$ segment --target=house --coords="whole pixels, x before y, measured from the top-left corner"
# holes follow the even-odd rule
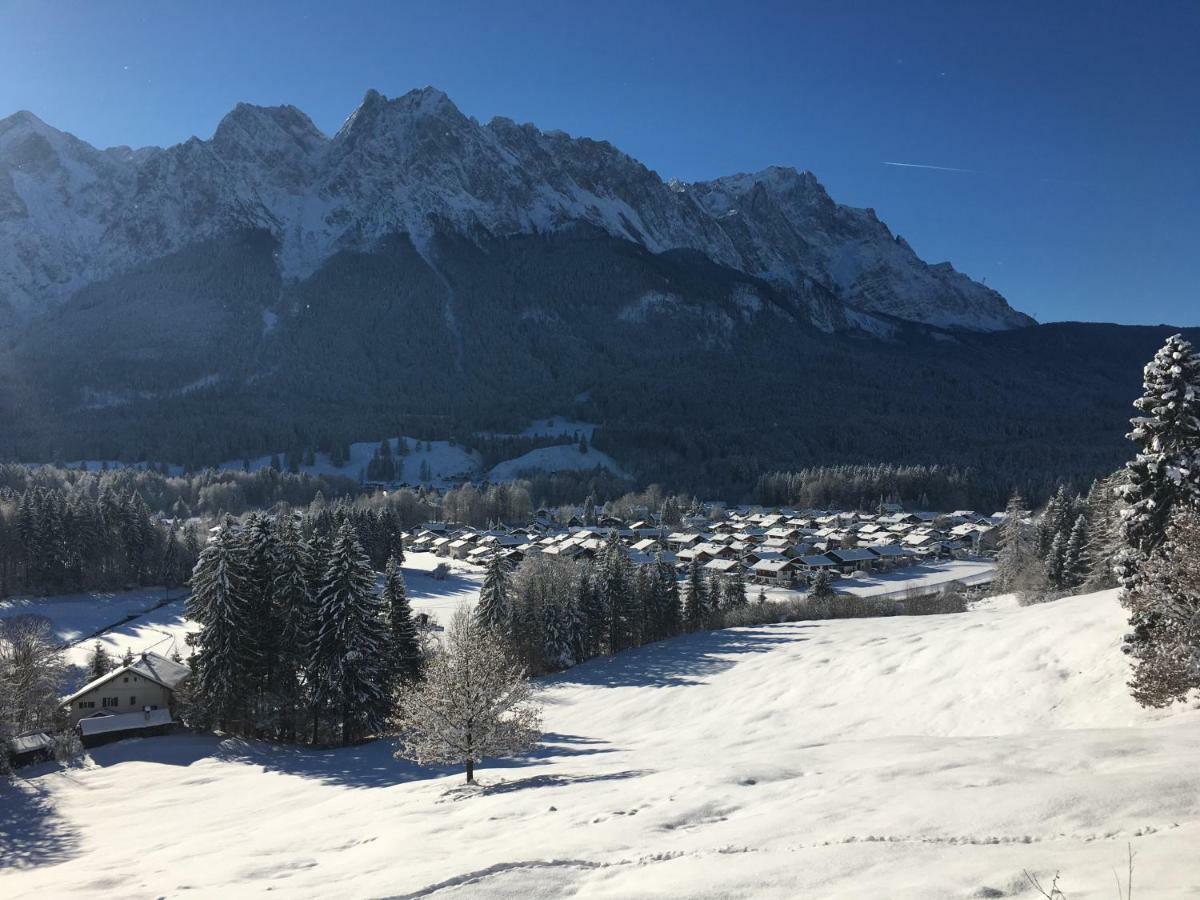
[[[859,549],[837,549],[829,551],[827,556],[836,562],[840,571],[846,573],[860,570],[865,571],[875,568],[875,564],[878,557],[868,549],[861,548]]]
[[[755,582],[764,583],[790,585],[794,579],[794,571],[791,560],[785,559],[768,559],[757,562],[752,566],[751,571]]]
[[[62,701],[71,725],[79,730],[85,747],[150,729],[161,729],[172,724],[171,714],[174,692],[191,673],[188,666],[152,652],[145,652],[131,664],[119,667],[96,679]]]

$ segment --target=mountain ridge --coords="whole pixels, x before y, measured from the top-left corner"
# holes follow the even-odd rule
[[[23,111],[0,121],[0,306],[13,320],[37,315],[86,285],[188,246],[242,228],[264,229],[279,241],[278,264],[284,277],[305,277],[341,250],[367,250],[392,233],[408,233],[419,250],[444,231],[478,239],[558,230],[583,223],[657,253],[678,249],[696,250],[719,264],[804,294],[818,288],[846,307],[953,329],[987,331],[1027,326],[1034,320],[1010,308],[1002,296],[941,264],[927,265],[872,212],[836,204],[812,174],[782,167],[695,183],[670,182],[606,141],[575,137],[497,116],[485,124],[463,114],[446,94],[429,86],[390,99],[372,89],[333,135],[326,135],[297,107],[239,104],[225,115],[209,140],[194,137],[168,148],[95,148]],[[814,321],[826,330],[845,326],[845,316],[825,304]]]

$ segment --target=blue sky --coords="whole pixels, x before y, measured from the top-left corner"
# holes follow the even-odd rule
[[[611,141],[665,176],[694,180],[781,164],[812,170],[839,202],[871,207],[929,261],[947,260],[1004,293],[1013,305],[1046,321],[1067,319],[1200,325],[1200,3],[1190,2],[812,2],[457,2],[138,2],[119,0],[0,0],[0,116],[22,108],[97,145],[171,144],[194,134],[206,138],[236,101],[296,104],[327,132],[335,129],[371,86],[391,96],[428,83],[445,90],[464,112],[483,120],[500,115]],[[963,171],[887,165],[909,163]]]

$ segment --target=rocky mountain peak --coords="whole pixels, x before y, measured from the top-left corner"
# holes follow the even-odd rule
[[[222,119],[210,141],[193,139],[171,148],[98,151],[23,111],[0,121],[0,293],[16,309],[33,312],[103,273],[113,273],[234,228],[264,228],[274,235],[285,276],[312,272],[339,249],[369,249],[384,237],[404,231],[421,247],[437,232],[448,230],[472,238],[559,229],[582,222],[656,252],[677,249],[697,250],[714,261],[799,292],[814,284],[850,306],[940,325],[987,330],[1028,324],[999,295],[955,271],[927,265],[870,212],[837,204],[812,173],[783,165],[698,183],[664,182],[659,175],[606,141],[574,137],[497,117],[484,126],[463,114],[444,92],[427,86],[391,99],[372,89],[331,139],[296,107],[239,104]]]

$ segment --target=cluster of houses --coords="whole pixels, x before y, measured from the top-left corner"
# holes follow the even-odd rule
[[[934,559],[992,555],[996,550],[1003,513],[984,515],[968,509],[945,513],[913,512],[886,508],[876,513],[752,508],[728,509],[719,504],[705,504],[704,513],[686,516],[672,529],[650,516],[630,522],[608,516],[578,515],[566,523],[558,523],[542,510],[527,527],[516,529],[480,529],[443,523],[428,523],[407,535],[407,549],[483,565],[498,555],[515,565],[532,553],[590,560],[602,552],[609,534],[615,530],[632,563],[648,563],[663,557],[682,573],[694,564],[722,576],[737,573],[756,583],[790,586],[806,583],[822,570],[834,578],[858,572],[892,569]]]

